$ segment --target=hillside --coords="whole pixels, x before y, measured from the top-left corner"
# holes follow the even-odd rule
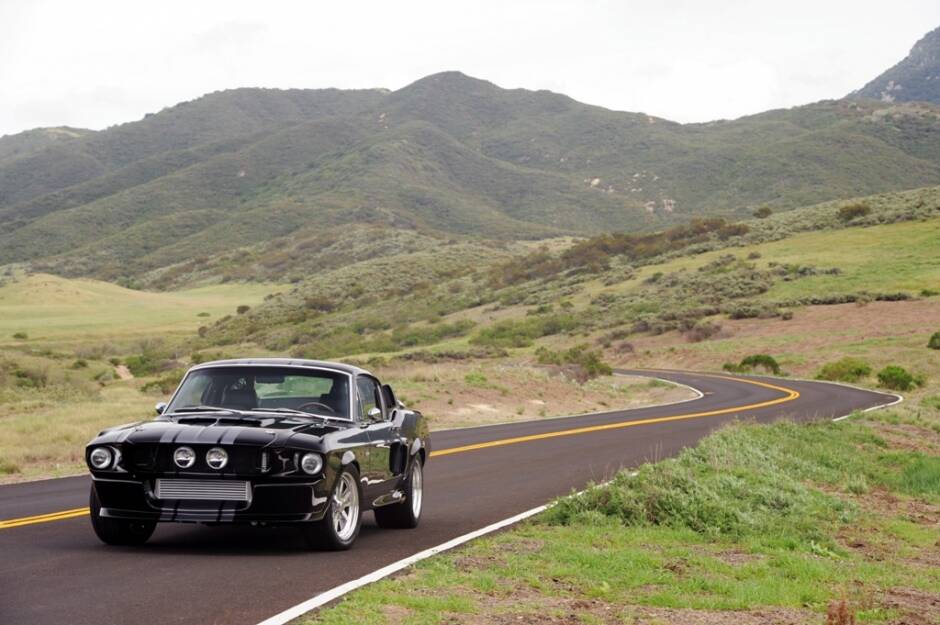
[[[610,234],[581,242],[557,241],[553,249],[518,245],[503,249],[453,241],[412,252],[406,249],[390,255],[321,271],[242,315],[221,319],[202,332],[206,345],[255,344],[275,352],[321,358],[352,357],[359,359],[432,350],[487,357],[508,348],[528,347],[547,336],[627,337],[672,332],[708,334],[720,319],[787,319],[804,305],[907,300],[918,297],[922,289],[940,291],[940,263],[934,251],[940,243],[940,186],[920,190],[825,203],[717,229],[706,222],[620,242]]]
[[[908,56],[857,91],[852,93],[849,97],[864,97],[889,102],[899,102],[920,101],[940,104],[940,27],[927,34],[915,44]]]
[[[277,90],[245,89],[217,93],[149,115],[145,119],[0,159],[0,264],[42,260],[43,269],[63,274],[135,281],[167,267],[295,236],[302,229],[364,223],[401,229],[502,239],[531,239],[614,230],[653,230],[700,215],[744,216],[760,204],[783,210],[824,200],[935,184],[940,178],[940,109],[926,104],[879,103],[867,100],[824,102],[722,122],[682,125],[643,114],[608,111],[551,92],[504,89],[454,71],[427,77],[397,91]]]

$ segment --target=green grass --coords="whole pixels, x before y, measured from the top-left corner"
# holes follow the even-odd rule
[[[67,341],[73,343],[85,340],[127,338],[169,334],[190,335],[200,326],[225,315],[234,314],[238,305],[254,305],[262,302],[265,296],[285,287],[258,283],[214,285],[174,292],[150,292],[127,289],[110,283],[83,279],[69,279],[43,274],[38,274],[10,281],[0,287],[0,347],[17,345]],[[14,340],[12,335],[25,332],[29,341]],[[208,312],[209,318],[199,315]]]
[[[872,425],[845,422],[837,424],[736,425],[719,431],[675,459],[643,466],[635,478],[621,472],[611,483],[562,500],[544,514],[508,532],[482,539],[458,551],[419,563],[407,576],[375,583],[346,597],[341,603],[310,616],[304,623],[337,625],[349,623],[442,623],[463,613],[481,622],[523,621],[557,612],[587,622],[619,614],[623,617],[645,606],[678,610],[669,622],[682,622],[683,609],[723,611],[774,607],[788,609],[807,621],[824,612],[831,601],[846,597],[862,623],[886,623],[899,613],[879,600],[880,594],[899,587],[940,594],[940,572],[916,563],[935,549],[935,528],[904,517],[904,504],[881,510],[869,502],[873,492],[890,492],[902,501],[913,496],[928,505],[939,505],[936,458],[887,446]],[[877,559],[866,558],[857,543],[879,549]]]

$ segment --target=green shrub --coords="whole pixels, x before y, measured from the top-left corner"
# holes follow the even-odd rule
[[[853,203],[842,206],[838,211],[838,217],[843,221],[847,222],[860,217],[866,216],[871,213],[871,208],[867,204],[861,203]]]
[[[486,376],[480,372],[472,372],[464,375],[464,382],[469,386],[479,388],[485,388],[489,387],[489,382]]]
[[[86,368],[88,367],[88,362],[83,359],[77,359],[72,363],[71,368],[76,370]]]
[[[859,359],[850,357],[846,357],[837,361],[825,364],[820,370],[816,378],[822,380],[850,382],[856,382],[872,373],[872,368],[865,362]]]
[[[48,371],[44,369],[34,369],[18,367],[12,371],[16,385],[22,388],[42,388],[46,387],[49,381]]]
[[[880,386],[894,390],[906,391],[922,384],[924,380],[917,378],[905,369],[896,365],[889,365],[877,373]]]
[[[13,462],[8,460],[0,460],[0,474],[13,474],[22,472],[20,466]]]
[[[179,384],[182,378],[184,371],[180,369],[169,372],[164,376],[148,382],[141,387],[141,392],[159,392],[165,395],[173,392]]]
[[[24,340],[28,339],[28,337],[27,333],[23,332],[17,332],[12,335],[12,338],[19,340]]]
[[[940,332],[935,332],[929,339],[927,347],[933,349],[940,350]]]
[[[765,370],[774,374],[779,374],[781,370],[779,365],[775,359],[771,356],[766,354],[753,354],[742,359],[739,365],[740,369],[745,370],[751,370],[757,367],[763,367]]]
[[[541,364],[552,364],[560,366],[572,365],[577,368],[575,377],[582,382],[599,376],[612,374],[612,368],[602,361],[600,353],[591,349],[586,345],[582,344],[560,352],[553,351],[541,346],[536,351],[537,360]]]
[[[246,305],[239,305],[236,309],[236,313],[240,315],[244,314],[250,310],[250,306]]]
[[[773,212],[770,207],[765,205],[758,208],[753,213],[754,217],[761,219],[764,219],[770,216]]]
[[[489,327],[482,329],[469,341],[474,344],[505,348],[512,347],[525,347],[531,345],[532,341],[538,338],[568,331],[576,327],[577,323],[572,315],[558,315],[538,316],[517,320],[507,320],[499,322]]]
[[[934,297],[940,295],[940,291],[932,289],[926,288],[920,291],[920,295],[923,297]]]

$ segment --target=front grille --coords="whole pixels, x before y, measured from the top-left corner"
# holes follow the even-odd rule
[[[193,500],[214,501],[250,501],[250,482],[234,480],[201,480],[179,479],[157,479],[154,493],[157,499]]]

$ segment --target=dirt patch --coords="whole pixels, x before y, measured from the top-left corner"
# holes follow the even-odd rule
[[[381,611],[386,625],[399,625],[408,621],[411,615],[411,610],[402,606],[391,604],[386,604],[381,607]]]
[[[876,421],[872,421],[867,424],[892,448],[909,451],[915,451],[933,455],[940,455],[940,433],[929,428],[925,428],[910,424],[892,424]]]
[[[124,380],[131,380],[135,377],[126,365],[117,365],[115,368],[115,373],[119,379]]]
[[[886,608],[896,610],[902,613],[902,616],[891,621],[891,625],[935,625],[940,622],[940,595],[918,590],[906,588],[895,588],[879,596],[879,603]]]
[[[632,625],[807,625],[824,622],[822,616],[808,611],[782,608],[767,608],[744,611],[720,611],[642,607],[634,607],[624,611],[622,623]]]
[[[912,346],[927,365],[930,356],[924,348],[929,334],[924,328],[940,327],[940,300],[916,300],[899,302],[873,302],[864,306],[853,304],[822,306],[811,306],[795,309],[792,320],[772,319],[721,319],[722,326],[730,335],[690,345],[678,332],[669,332],[662,335],[630,337],[635,354],[610,353],[611,361],[628,366],[663,366],[686,369],[704,369],[720,367],[723,362],[736,362],[746,355],[757,352],[789,355],[784,367],[792,374],[813,377],[822,364],[838,358],[845,346],[853,346],[852,355],[870,356],[874,365],[889,360],[908,361]]]

